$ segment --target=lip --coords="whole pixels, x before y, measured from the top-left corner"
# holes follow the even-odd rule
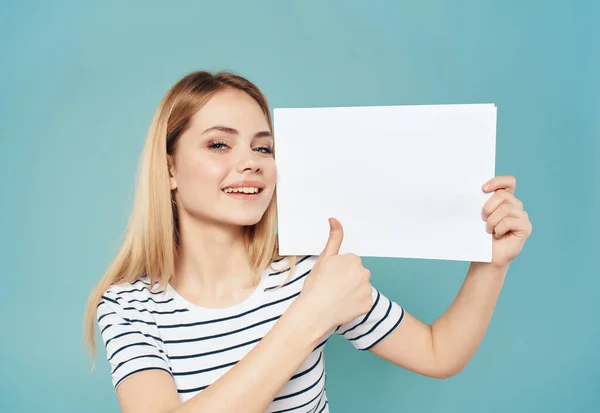
[[[221,188],[221,190],[223,190],[227,188],[234,188],[253,187],[257,188],[260,190],[264,189],[265,185],[262,183],[258,181],[246,180],[241,180],[243,181],[238,181],[231,184],[226,185]]]

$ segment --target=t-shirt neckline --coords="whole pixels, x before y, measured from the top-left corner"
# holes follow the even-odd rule
[[[180,295],[170,283],[167,284],[166,291],[167,295],[180,305],[192,312],[201,313],[205,315],[227,315],[231,313],[236,313],[255,306],[260,300],[265,291],[265,283],[268,277],[267,275],[268,271],[262,271],[259,283],[251,294],[239,303],[225,307],[204,307],[193,303]]]

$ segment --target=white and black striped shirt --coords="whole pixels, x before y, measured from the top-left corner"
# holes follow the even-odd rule
[[[137,372],[150,369],[162,369],[173,377],[181,401],[185,402],[217,380],[247,354],[268,332],[300,293],[306,277],[318,258],[310,256],[299,259],[291,278],[281,288],[277,288],[289,275],[287,258],[273,265],[282,271],[270,269],[263,272],[260,283],[253,294],[237,305],[226,308],[201,308],[185,300],[170,285],[164,292],[158,285],[150,289],[149,277],[144,276],[132,283],[113,285],[105,292],[97,310],[97,320],[111,368],[112,381],[115,389],[128,377]],[[333,333],[342,335],[358,349],[367,350],[383,339],[402,322],[404,309],[373,288],[374,305],[367,314],[330,331],[299,368],[269,406],[266,412],[329,412],[325,387],[326,375],[322,348]]]

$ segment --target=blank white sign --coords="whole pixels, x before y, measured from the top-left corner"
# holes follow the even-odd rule
[[[481,215],[482,207],[491,196],[482,191],[481,186],[495,174],[496,122],[497,110],[494,104],[451,104],[439,105],[312,108],[274,108],[274,128],[278,174],[277,190],[279,246],[281,255],[319,255],[323,249],[329,234],[328,217],[336,217],[344,226],[344,238],[340,253],[351,252],[361,256],[412,258],[491,262],[492,236],[487,233]]]

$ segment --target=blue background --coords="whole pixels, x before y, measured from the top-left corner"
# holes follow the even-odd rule
[[[333,412],[600,412],[600,324],[598,320],[599,246],[600,62],[600,3],[591,1],[437,1],[225,1],[129,2],[105,1],[0,1],[0,256],[2,280],[0,311],[2,366],[0,370],[0,412],[118,412],[102,347],[97,370],[92,373],[81,343],[81,324],[87,294],[114,256],[131,208],[136,167],[150,119],[162,95],[179,78],[194,69],[232,69],[257,83],[274,107],[496,102],[498,109],[497,175],[512,174],[518,178],[517,192],[534,224],[533,234],[512,267],[488,333],[472,361],[460,375],[441,382],[401,370],[336,338],[327,345],[328,392]],[[366,259],[374,285],[426,322],[433,322],[451,303],[465,276],[468,263],[430,260]],[[374,157],[383,149],[375,139],[364,146]]]

